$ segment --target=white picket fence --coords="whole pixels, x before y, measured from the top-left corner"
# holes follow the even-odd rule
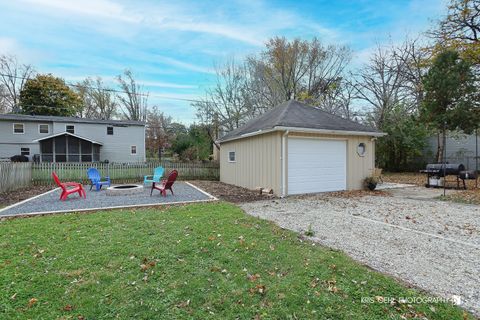
[[[0,193],[4,192],[11,191],[25,187],[30,185],[32,181],[32,163],[18,163],[0,162]]]
[[[86,173],[88,168],[93,167],[97,168],[103,176],[109,176],[114,183],[137,182],[143,181],[144,175],[152,175],[155,167],[162,166],[165,170],[165,174],[174,169],[178,170],[179,174],[178,179],[183,180],[219,180],[219,164],[215,162],[186,162],[156,161],[158,162],[135,163],[25,163],[0,162],[0,193],[15,190],[30,185],[53,185],[52,172],[55,171],[62,181],[74,181],[88,183],[88,179]]]

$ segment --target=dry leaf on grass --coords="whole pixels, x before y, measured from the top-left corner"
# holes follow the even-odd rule
[[[187,301],[183,301],[177,304],[176,305],[177,308],[185,308],[189,306],[190,304],[190,300],[185,300]]]
[[[71,311],[75,308],[73,306],[68,304],[69,305],[64,306],[63,309],[65,311]]]
[[[266,289],[265,285],[261,285],[259,284],[254,287],[249,289],[249,292],[252,294],[259,293],[257,294],[264,295],[266,293]]]
[[[252,282],[255,282],[259,277],[260,279],[260,275],[259,274],[255,274],[251,275],[252,274],[247,274],[247,279]]]
[[[35,298],[31,298],[28,303],[27,307],[29,308],[36,304],[38,301],[39,300]]]

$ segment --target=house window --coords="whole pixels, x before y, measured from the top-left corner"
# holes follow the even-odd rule
[[[137,147],[135,146],[131,146],[131,153],[132,155],[136,155],[137,153]]]
[[[107,129],[107,135],[113,135],[113,131],[114,131],[112,126],[108,126]]]
[[[357,153],[358,155],[363,157],[365,155],[366,151],[366,147],[365,143],[360,143],[357,148]]]
[[[39,133],[42,134],[48,134],[49,132],[49,125],[47,124],[39,124]]]
[[[21,155],[24,156],[29,156],[30,154],[30,148],[21,148]]]
[[[14,123],[13,126],[13,133],[16,134],[22,134],[26,133],[24,131],[24,124],[22,123]]]
[[[229,162],[236,162],[236,152],[234,151],[230,151],[229,154]]]
[[[66,125],[66,132],[73,134],[75,133],[75,130],[74,125]]]

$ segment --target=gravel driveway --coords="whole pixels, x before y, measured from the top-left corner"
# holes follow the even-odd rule
[[[454,295],[460,296],[462,301],[461,305],[478,316],[480,315],[480,206],[456,204],[448,202],[419,200],[396,196],[370,196],[349,198],[320,195],[298,198],[289,198],[247,203],[240,205],[248,214],[274,221],[282,227],[302,233],[311,226],[315,233],[313,240],[329,247],[342,250],[355,259],[377,270],[394,276],[437,295],[450,298]]]

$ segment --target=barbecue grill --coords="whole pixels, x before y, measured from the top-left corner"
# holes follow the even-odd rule
[[[445,183],[446,176],[455,176],[457,183],[457,188],[461,187],[460,186],[460,179],[463,183],[463,188],[466,189],[465,180],[472,179],[474,180],[477,179],[477,175],[476,171],[466,171],[464,164],[455,164],[444,163],[440,164],[427,164],[425,171],[424,169],[419,171],[426,174],[427,180],[426,187],[443,187]]]

